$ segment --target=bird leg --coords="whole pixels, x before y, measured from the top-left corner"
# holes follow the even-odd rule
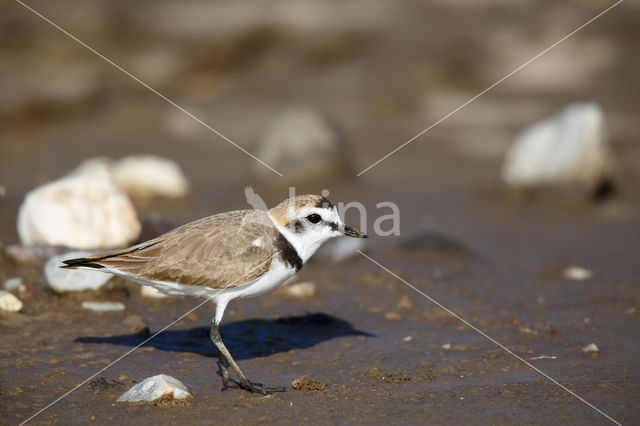
[[[282,392],[286,389],[282,387],[268,387],[258,383],[254,383],[248,380],[235,361],[224,344],[221,337],[218,324],[212,319],[210,336],[212,341],[218,350],[223,386],[223,390],[236,386],[251,392],[267,395],[273,392]],[[227,364],[229,365],[237,377],[239,381],[232,380],[227,369]]]
[[[222,354],[218,349],[218,355],[221,374],[223,384],[222,391],[232,387],[238,387],[236,383],[230,377],[227,367],[227,361]]]

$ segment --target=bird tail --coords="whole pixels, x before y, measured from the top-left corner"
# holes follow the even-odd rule
[[[66,265],[59,267],[65,269],[75,269],[79,267],[85,267],[97,269],[101,269],[105,267],[95,262],[102,259],[98,258],[76,258],[74,259],[65,260],[62,262]]]
[[[156,239],[122,250],[119,250],[95,255],[91,257],[69,259],[63,261],[64,265],[59,267],[66,269],[74,269],[82,267],[98,269],[102,269],[106,267],[98,262],[140,251],[151,247],[162,241],[160,237]]]

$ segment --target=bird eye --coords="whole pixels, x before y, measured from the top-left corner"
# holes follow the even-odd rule
[[[307,215],[307,220],[312,223],[315,224],[319,223],[321,220],[321,216],[317,214],[312,214],[308,216]]]

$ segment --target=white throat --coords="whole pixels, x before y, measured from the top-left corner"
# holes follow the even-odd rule
[[[312,238],[308,235],[301,236],[296,234],[280,224],[272,217],[269,211],[269,216],[273,223],[279,231],[291,244],[298,254],[304,264],[324,242],[325,242],[332,237],[329,235],[323,235],[316,238]]]

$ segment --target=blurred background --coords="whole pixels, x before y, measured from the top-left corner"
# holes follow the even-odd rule
[[[89,157],[108,156],[117,159],[142,152],[172,159],[181,167],[192,186],[191,196],[177,203],[157,202],[141,211],[155,211],[177,223],[230,208],[244,208],[243,187],[251,184],[270,206],[287,196],[287,186],[296,186],[299,192],[329,190],[336,201],[394,201],[400,205],[406,232],[417,227],[456,227],[476,220],[471,208],[491,208],[502,201],[500,168],[508,148],[520,130],[574,102],[595,101],[603,108],[622,176],[617,195],[620,210],[637,210],[640,155],[637,124],[640,59],[634,50],[638,27],[637,4],[622,4],[360,177],[356,174],[603,10],[610,2],[589,0],[561,2],[539,1],[513,3],[498,0],[318,2],[311,1],[241,2],[196,1],[86,2],[29,2],[32,7],[250,152],[267,160],[285,176],[281,178],[17,3],[4,2],[1,17],[0,182],[4,188],[0,210],[0,233],[3,241],[16,242],[16,212],[27,190],[68,173]],[[287,156],[288,148],[266,154],[264,145],[275,122],[284,119],[284,134],[296,132],[295,124],[287,131],[287,117],[301,109],[321,116],[339,141],[338,154],[299,149],[300,153]],[[320,162],[312,178],[298,172]],[[332,164],[346,162],[346,170],[336,171]],[[306,142],[303,126],[299,144]]]
[[[145,237],[193,219],[226,210],[248,208],[243,189],[250,184],[270,207],[287,197],[290,185],[300,194],[328,189],[333,202],[361,201],[368,207],[369,231],[375,218],[390,211],[376,209],[376,203],[389,200],[400,206],[400,237],[372,237],[366,242],[376,258],[418,280],[425,278],[448,304],[486,306],[486,315],[499,305],[518,309],[518,326],[541,329],[568,321],[567,329],[593,332],[626,355],[609,359],[608,367],[588,366],[575,376],[588,381],[596,368],[604,376],[620,377],[620,392],[639,389],[620,367],[638,353],[637,321],[640,238],[640,54],[640,9],[637,2],[625,1],[364,174],[357,174],[613,4],[609,1],[587,0],[513,2],[504,0],[357,1],[211,1],[29,0],[28,5],[283,174],[276,174],[14,1],[0,2],[0,242],[18,244],[17,212],[28,191],[70,173],[87,159],[106,156],[116,161],[138,153],[162,157],[179,167],[188,186],[172,198],[132,195]],[[506,159],[525,131],[546,120],[559,124],[558,132],[540,136],[542,148],[530,148],[521,163],[541,166],[569,156],[555,175],[514,184],[505,177]],[[580,290],[562,285],[572,264],[593,275]],[[565,113],[568,106],[586,101],[595,115]],[[454,271],[448,275],[439,262],[445,259]],[[570,344],[579,348],[588,338],[578,337]],[[551,303],[542,313],[540,299]],[[533,338],[516,330],[514,335]]]

